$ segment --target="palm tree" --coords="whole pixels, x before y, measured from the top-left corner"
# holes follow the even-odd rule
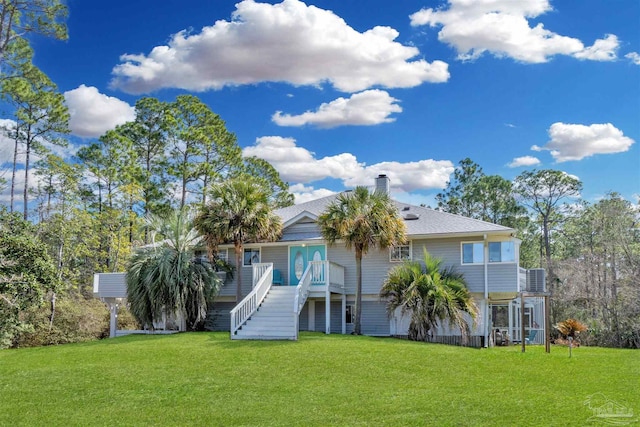
[[[391,270],[381,289],[380,297],[387,300],[387,311],[390,318],[399,307],[403,315],[410,314],[409,339],[416,340],[425,340],[429,335],[441,322],[445,322],[460,329],[464,340],[470,334],[470,327],[467,321],[467,315],[475,321],[478,311],[467,287],[463,274],[456,271],[453,267],[442,268],[442,260],[431,256],[425,249],[423,259],[424,264],[417,261],[407,261]]]
[[[357,277],[354,334],[361,334],[362,272],[362,257],[374,248],[385,249],[403,243],[406,239],[406,227],[395,205],[386,193],[377,191],[372,193],[365,187],[357,187],[354,191],[342,193],[326,209],[319,217],[318,222],[324,238],[330,246],[341,240],[347,249],[355,248],[356,272]]]
[[[228,180],[213,187],[210,194],[212,199],[201,211],[194,222],[196,227],[205,237],[210,257],[216,252],[219,244],[227,242],[233,242],[235,251],[237,275],[236,302],[242,300],[242,280],[243,245],[248,242],[257,242],[274,241],[278,239],[282,231],[282,224],[280,218],[275,214],[269,201],[269,194],[259,182],[252,178],[245,175]]]
[[[138,249],[127,266],[127,296],[131,312],[141,325],[152,328],[154,323],[162,319],[163,313],[179,313],[184,316],[189,330],[193,330],[205,319],[209,304],[217,292],[221,283],[212,265],[208,262],[203,262],[195,257],[195,251],[201,238],[193,228],[193,216],[186,208],[171,213],[167,218],[152,216],[147,219],[147,225],[155,242],[156,236],[163,238],[162,242]]]

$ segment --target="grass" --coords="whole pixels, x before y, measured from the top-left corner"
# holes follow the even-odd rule
[[[266,342],[230,341],[226,333],[193,333],[167,336],[132,336],[82,344],[0,351],[0,425],[304,425],[584,425],[593,413],[583,402],[589,395],[600,393],[640,415],[640,351],[581,347],[573,350],[573,357],[569,359],[567,347],[554,347],[548,355],[541,346],[531,347],[523,355],[518,347],[471,349],[380,338],[302,333],[299,342]]]

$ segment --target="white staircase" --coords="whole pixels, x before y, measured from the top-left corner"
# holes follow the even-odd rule
[[[297,314],[294,313],[294,301],[297,291],[297,287],[293,286],[272,286],[257,310],[237,332],[232,339],[245,339],[268,340],[289,339],[294,341],[297,337]]]

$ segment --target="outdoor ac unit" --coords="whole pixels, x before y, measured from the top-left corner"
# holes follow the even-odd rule
[[[527,270],[527,283],[526,287],[528,292],[545,292],[545,270],[540,268],[541,269],[533,269]]]

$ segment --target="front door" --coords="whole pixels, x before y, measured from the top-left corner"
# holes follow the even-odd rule
[[[289,256],[290,261],[289,282],[291,286],[297,286],[308,265],[309,261],[324,261],[326,253],[324,245],[316,245],[310,246],[305,245],[301,246],[291,246]]]

